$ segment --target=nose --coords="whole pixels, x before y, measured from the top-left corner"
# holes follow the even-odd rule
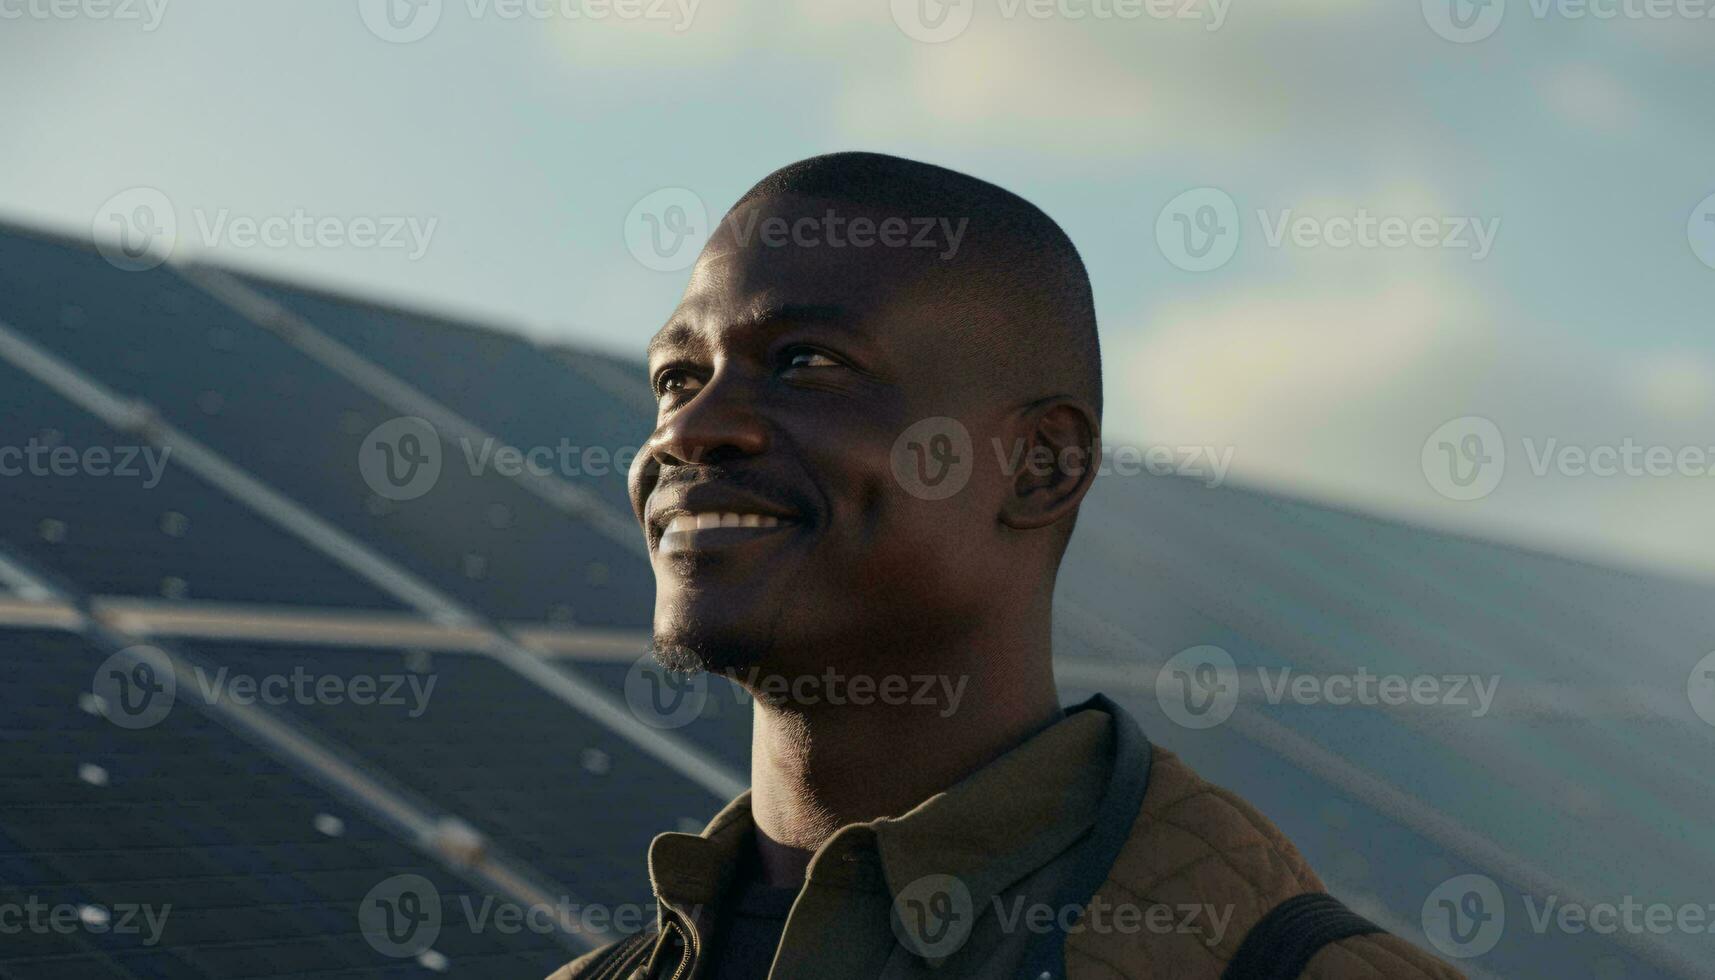
[[[735,372],[721,370],[716,372],[692,398],[659,424],[645,446],[645,453],[656,466],[675,466],[718,463],[732,458],[759,455],[769,447],[769,427],[759,411],[758,392]]]

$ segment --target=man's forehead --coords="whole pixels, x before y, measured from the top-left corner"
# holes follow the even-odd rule
[[[812,324],[855,332],[861,331],[861,324],[854,321],[850,310],[837,302],[789,302],[775,295],[762,295],[741,306],[712,303],[683,302],[666,324],[649,343],[648,351],[652,357],[661,351],[698,348],[717,344],[724,339],[741,337],[794,325]]]
[[[649,345],[651,353],[663,347],[681,348],[786,325],[811,323],[860,335],[869,335],[883,328],[888,314],[918,280],[913,270],[902,264],[825,248],[817,255],[809,248],[724,245],[713,243],[696,264],[679,305]]]

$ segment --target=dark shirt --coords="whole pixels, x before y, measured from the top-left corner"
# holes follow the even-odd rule
[[[793,904],[799,892],[798,888],[771,887],[764,883],[754,843],[734,877],[715,940],[712,967],[706,975],[713,980],[766,980]]]

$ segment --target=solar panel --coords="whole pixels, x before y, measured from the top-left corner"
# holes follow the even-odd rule
[[[430,976],[493,976],[541,976],[571,955],[560,940],[537,931],[511,934],[472,925],[461,897],[479,909],[484,896],[378,827],[370,819],[220,726],[183,698],[155,725],[125,729],[98,714],[91,687],[106,655],[72,633],[0,630],[0,657],[10,681],[0,689],[0,726],[8,750],[0,755],[0,897],[14,911],[20,929],[0,943],[0,977],[36,980],[43,977]],[[441,899],[439,932],[424,959],[391,956],[365,939],[359,905],[370,892],[397,875],[421,875]]]
[[[0,461],[0,541],[21,555],[99,595],[396,610],[402,605],[175,464],[170,452],[118,432],[6,362],[0,360],[0,418],[4,418],[4,444],[19,451]]]
[[[688,824],[698,830],[725,802],[690,784],[622,738],[573,712],[502,665],[479,654],[205,641],[184,641],[183,646],[215,667],[252,678],[301,670],[315,679],[338,678],[346,690],[354,677],[370,678],[395,695],[388,704],[295,697],[282,707],[310,727],[360,752],[368,763],[455,812],[467,815],[517,857],[591,902],[641,905],[650,895],[642,859],[654,834]]]
[[[401,414],[315,362],[270,332],[253,325],[165,267],[147,272],[121,272],[89,249],[35,237],[0,234],[0,320],[116,391],[146,400],[170,421],[294,501],[378,549],[437,587],[501,619],[566,621],[598,626],[636,626],[648,622],[649,569],[612,539],[560,513],[494,468],[482,445],[424,444],[422,451],[440,455],[439,476],[413,499],[390,499],[366,481],[359,462],[367,434]]]
[[[312,325],[375,364],[382,366],[477,424],[525,450],[544,448],[553,452],[537,456],[558,479],[592,489],[621,514],[631,513],[625,484],[628,459],[651,428],[651,419],[520,337],[342,298],[246,276],[244,282],[305,318]],[[646,382],[638,378],[637,394],[646,392]],[[627,450],[617,466],[613,460]]]

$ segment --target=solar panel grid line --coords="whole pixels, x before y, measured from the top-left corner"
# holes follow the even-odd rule
[[[438,622],[460,625],[485,624],[483,617],[286,497],[138,404],[122,400],[72,366],[42,350],[0,320],[0,356],[124,431],[138,432],[171,452],[183,465],[309,545]],[[669,733],[644,724],[605,693],[584,682],[545,665],[514,640],[496,629],[490,640],[501,660],[570,706],[599,721],[693,782],[722,797],[745,784],[715,757]]]
[[[1602,740],[1588,734],[1605,719],[1575,716],[1579,725],[1566,745],[1551,745],[1533,754],[1515,739],[1503,738],[1491,729],[1437,725],[1428,713],[1405,713],[1401,718],[1467,758],[1487,760],[1489,768],[1525,775],[1527,782],[1551,771],[1544,761],[1557,763],[1561,779],[1587,778],[1593,771],[1608,779],[1629,782],[1636,798],[1678,803],[1692,821],[1700,818],[1705,803],[1684,788],[1708,785],[1708,773],[1697,771],[1695,760],[1662,753],[1641,742],[1638,726],[1604,727]],[[1250,539],[1234,539],[1198,508],[1167,502],[1157,509],[1174,511],[1173,520],[1162,525],[1196,529],[1197,547],[1187,553],[1162,533],[1127,526],[1099,542],[1108,547],[1118,539],[1136,540],[1135,555],[1172,554],[1174,581],[1183,601],[1199,607],[1206,598],[1210,617],[1262,636],[1284,628],[1310,635],[1315,631],[1295,625],[1295,610],[1290,604],[1296,581],[1283,581],[1264,590],[1258,586],[1255,566],[1283,560],[1291,549],[1277,542],[1274,548],[1257,549]],[[1342,671],[1349,665],[1327,656],[1318,643],[1295,643],[1274,652],[1292,655],[1298,663],[1323,670]],[[1410,602],[1399,602],[1385,618],[1393,629],[1422,620],[1422,614]],[[1657,692],[1650,697],[1659,707],[1674,707],[1674,717],[1689,720],[1689,705],[1679,699],[1680,691]],[[1464,636],[1447,648],[1462,646],[1476,663],[1492,660],[1493,645],[1477,643],[1483,633],[1466,643]],[[1649,771],[1627,764],[1619,748],[1662,758]],[[1366,628],[1354,617],[1339,624],[1342,640],[1367,636]],[[1384,653],[1391,645],[1372,636],[1364,649]],[[1638,783],[1665,768],[1680,778]],[[1195,497],[1202,488],[1169,484],[1166,488]],[[1234,579],[1224,571],[1247,563],[1249,574]],[[1428,628],[1439,636],[1454,628],[1436,620]],[[1375,574],[1365,574],[1363,587],[1374,592],[1378,587]],[[1694,736],[1703,734],[1700,724],[1676,725]],[[1512,683],[1517,684],[1517,672],[1507,671]],[[1472,628],[1458,615],[1463,630]],[[1359,583],[1353,582],[1346,592],[1356,591]]]
[[[1515,611],[1496,607],[1494,597],[1462,589],[1460,574],[1426,575],[1422,567],[1400,565],[1396,558],[1351,535],[1340,535],[1339,547],[1300,551],[1286,542],[1303,516],[1314,513],[1318,508],[1288,505],[1285,501],[1261,501],[1262,505],[1279,519],[1262,526],[1261,533],[1281,545],[1271,552],[1286,558],[1302,554],[1324,573],[1333,576],[1340,575],[1328,558],[1332,555],[1367,560],[1363,585],[1378,594],[1387,582],[1378,572],[1393,573],[1432,594],[1440,594],[1459,604],[1458,626],[1468,631],[1483,625],[1501,635],[1530,631],[1557,650],[1577,654],[1588,669],[1605,668],[1604,658],[1587,648],[1592,636],[1619,640],[1605,635],[1610,625],[1601,618],[1560,601],[1552,590],[1534,589],[1531,594],[1535,600],[1557,609],[1555,615],[1544,617],[1519,617]],[[1221,522],[1211,520],[1198,508],[1180,508],[1183,514],[1211,534],[1223,534]],[[1319,534],[1339,534],[1326,520],[1314,528],[1317,533],[1305,536],[1313,544]],[[1543,622],[1581,622],[1579,628],[1557,632]],[[1527,642],[1517,647],[1528,650],[1535,645]],[[1399,595],[1399,589],[1388,589],[1392,595]],[[1241,492],[1247,499],[1256,495]],[[1497,653],[1507,652],[1504,646]]]
[[[83,614],[73,605],[57,599],[32,599],[0,594],[0,626],[24,627],[51,626],[66,628],[76,628],[84,622]]]
[[[498,452],[515,448],[391,372],[361,356],[314,326],[309,320],[251,289],[230,273],[204,264],[179,268],[180,274],[255,324],[273,332],[309,356],[403,414],[424,418],[441,434],[481,443],[499,443]],[[537,473],[526,467],[504,474],[557,509],[592,526],[629,551],[640,556],[644,553],[635,521],[629,514],[621,515],[594,494],[554,476]]]
[[[326,610],[296,606],[239,605],[204,601],[163,601],[97,595],[89,600],[90,614],[135,635],[192,638],[289,640],[310,645],[411,647],[427,650],[478,650],[488,642],[489,635],[485,629],[441,623],[410,614],[355,610]]]
[[[452,623],[470,622],[470,617],[422,581],[277,492],[177,428],[140,402],[124,399],[70,365],[32,343],[5,321],[0,319],[0,356],[72,402],[103,420],[118,431],[135,434],[168,451],[190,471],[271,522],[434,620]]]
[[[1240,701],[1225,724],[1257,746],[1368,805],[1389,818],[1412,829],[1475,865],[1500,875],[1540,896],[1558,895],[1568,904],[1595,905],[1588,897],[1598,892],[1566,881],[1561,875],[1540,867],[1440,811],[1437,807],[1377,776]],[[1677,949],[1621,930],[1608,938],[1660,969],[1694,980],[1703,976],[1703,967]],[[1143,639],[1133,636],[1115,655],[1131,650],[1145,652],[1153,660],[1166,661],[1167,656]],[[1129,632],[1092,613],[1084,613],[1096,622],[1090,634],[1129,637]],[[1107,679],[1117,684],[1122,678],[1109,675]]]
[[[60,598],[58,591],[42,579],[30,573],[22,566],[0,554],[0,582],[19,597],[26,600],[44,601]]]
[[[565,365],[618,402],[625,404],[644,419],[654,418],[657,405],[644,386],[627,376],[607,358],[595,357],[569,348],[545,343],[541,348],[558,363]]]
[[[63,792],[33,802],[49,822],[36,828],[48,832],[47,847],[40,836],[26,837],[23,872],[7,875],[45,892],[48,901],[74,901],[102,909],[139,897],[158,903],[164,897],[170,901],[176,938],[167,945],[145,944],[129,953],[108,943],[104,949],[78,931],[69,940],[90,951],[76,959],[64,955],[36,959],[0,944],[0,976],[47,976],[37,970],[63,966],[51,976],[90,976],[86,956],[107,965],[114,976],[187,976],[335,975],[289,967],[276,960],[283,951],[292,953],[291,961],[363,963],[362,976],[394,972],[379,965],[375,954],[392,955],[368,940],[350,898],[375,883],[372,876],[428,869],[412,857],[401,863],[397,856],[425,852],[437,865],[448,863],[413,840],[388,833],[386,821],[370,823],[371,809],[337,791],[323,803],[319,792],[289,773],[303,770],[288,756],[256,747],[250,739],[229,737],[235,730],[209,711],[160,719],[176,731],[170,744],[188,750],[205,765],[213,763],[212,782],[175,784],[176,754],[164,757],[146,737],[140,750],[124,752],[123,743],[166,730],[152,726],[122,731],[95,720],[96,729],[50,721],[47,733],[60,735],[50,746],[70,745],[75,760],[92,748],[101,767],[79,766],[79,782],[121,794],[104,807],[125,823],[116,826],[106,817],[91,822],[87,816],[100,812],[104,804],[76,802]],[[62,696],[83,688],[87,681],[69,683],[61,664],[87,659],[80,671],[125,637],[102,636],[102,643],[86,642],[78,632],[35,633],[78,638],[75,649],[86,651],[86,657],[50,656],[34,661],[17,648],[22,660],[17,665],[39,681],[53,675],[42,670],[58,672],[54,690]],[[458,966],[498,959],[490,955],[465,958],[467,952],[518,945],[481,937],[480,923],[470,932],[439,933]],[[272,802],[304,815],[338,800],[339,809],[322,810],[313,833],[291,831],[263,816]],[[0,812],[0,845],[17,832],[17,820],[32,806],[8,789],[15,805]],[[100,862],[102,851],[89,847],[83,833],[90,829],[126,832],[103,842],[116,858]],[[530,942],[552,941],[555,949],[575,953],[588,946],[579,936],[552,936],[538,931]],[[342,863],[304,862],[306,845],[348,860]],[[53,716],[25,701],[22,721],[28,734],[32,719],[38,723]],[[352,826],[342,823],[335,830],[319,825],[327,812],[345,813]],[[89,704],[66,702],[71,719],[98,714]],[[0,861],[15,872],[19,867],[17,852],[0,847]],[[219,740],[187,739],[194,732],[219,730],[228,734]],[[291,921],[284,931],[262,923],[273,921],[272,908]],[[82,818],[63,830],[53,808]],[[264,773],[272,769],[294,785],[276,787]],[[31,877],[32,862],[47,861],[39,869],[51,869],[48,877]],[[140,860],[153,850],[174,862],[169,869],[161,860]],[[175,814],[169,824],[148,813],[157,808]],[[288,879],[285,892],[275,892],[266,879]],[[229,754],[239,768],[227,769],[227,754],[210,758],[207,748]],[[103,736],[106,751],[89,743],[89,734]],[[211,796],[180,795],[175,789],[210,792]],[[85,778],[84,769],[98,769],[99,781]],[[442,881],[442,896],[459,896],[461,885],[449,892]],[[279,870],[262,876],[246,873],[270,867]],[[17,782],[18,766],[9,767],[9,782]],[[522,961],[509,952],[503,958],[517,967]],[[149,963],[129,959],[131,952],[151,958]],[[21,769],[47,774],[40,764]],[[281,859],[297,858],[298,862],[281,865]],[[47,759],[51,768],[65,760]]]
[[[1546,745],[1529,729],[1507,733],[1492,727],[1438,725],[1430,712],[1397,715],[1411,730],[1428,735],[1462,759],[1464,768],[1493,774],[1494,793],[1517,793],[1534,801],[1563,799],[1560,790],[1587,785],[1593,777],[1626,783],[1631,798],[1656,802],[1655,808],[1628,807],[1623,814],[1634,843],[1654,842],[1660,855],[1685,850],[1670,822],[1671,807],[1679,807],[1683,819],[1695,823],[1706,810],[1705,800],[1691,788],[1707,783],[1706,775],[1688,776],[1688,781],[1648,784],[1641,782],[1656,771],[1630,764],[1625,759],[1604,757],[1614,747],[1597,742],[1581,751],[1568,751],[1560,741]],[[1252,576],[1235,579],[1220,573],[1235,557],[1215,563],[1205,549],[1175,554],[1171,544],[1142,543],[1139,554],[1172,554],[1172,577],[1182,602],[1192,605],[1207,601],[1220,607],[1211,615],[1254,636],[1280,635],[1279,630],[1293,631],[1293,617],[1279,589],[1260,590]],[[1291,654],[1295,666],[1340,672],[1348,666],[1323,657],[1317,643],[1291,644],[1274,652]],[[1607,850],[1578,855],[1589,874],[1601,877]],[[1681,855],[1671,866],[1682,870],[1695,865],[1696,855]],[[1352,622],[1340,624],[1341,633],[1361,636],[1364,631]],[[1668,759],[1656,765],[1695,765],[1693,759]],[[1589,720],[1582,720],[1570,734],[1575,737],[1589,727]],[[1145,537],[1143,529],[1131,528],[1132,536]],[[1517,841],[1508,849],[1519,853]]]
[[[490,839],[484,837],[473,857],[467,848],[456,852],[444,847],[448,825],[476,826],[462,816],[426,801],[344,746],[337,747],[261,705],[232,698],[191,698],[186,700],[220,721],[228,729],[292,764],[295,768],[398,831],[401,839],[444,864],[449,870],[474,879],[472,883],[497,892],[526,908],[554,908],[559,898],[576,895],[558,883],[543,883],[538,875],[509,856]],[[86,635],[114,653],[145,644],[167,657],[177,675],[187,677],[210,673],[206,666],[167,641],[126,634],[104,626],[94,626]],[[614,938],[604,934],[591,937],[564,928],[569,949],[581,952]]]

